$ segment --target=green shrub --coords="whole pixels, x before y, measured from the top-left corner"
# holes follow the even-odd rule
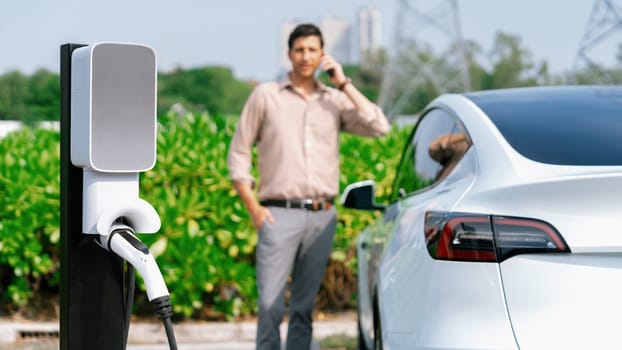
[[[153,235],[139,235],[155,256],[170,290],[175,313],[187,317],[220,317],[233,318],[253,313],[256,306],[254,254],[257,237],[249,216],[231,185],[226,164],[226,153],[237,122],[236,118],[214,117],[204,114],[181,117],[171,114],[159,118],[159,124],[157,164],[153,170],[141,174],[140,195],[154,206],[162,221],[161,231]],[[59,260],[59,137],[58,132],[26,128],[0,140],[0,190],[2,194],[0,214],[0,276],[3,301],[16,306],[25,305],[43,284],[53,288],[58,288]],[[407,131],[395,129],[388,135],[378,139],[342,135],[340,188],[356,181],[373,178],[377,181],[379,202],[387,197]],[[354,270],[355,262],[352,247],[358,233],[380,213],[358,212],[339,208],[339,223],[334,243],[332,260]],[[137,297],[137,308],[145,301]],[[139,286],[145,290],[140,278]]]
[[[162,220],[162,227],[159,234],[143,238],[151,247],[171,289],[182,292],[173,293],[171,297],[176,312],[186,316],[191,316],[209,306],[213,306],[213,310],[230,317],[249,313],[253,310],[256,299],[254,279],[253,254],[257,238],[253,227],[244,208],[230,182],[226,165],[226,151],[236,125],[225,118],[210,118],[207,114],[197,115],[190,114],[180,120],[172,115],[162,118],[159,132],[157,165],[152,171],[145,173],[141,180],[141,196],[154,205]]]
[[[341,146],[340,150],[341,158],[340,189],[343,190],[348,184],[368,179],[375,180],[376,184],[377,203],[384,203],[388,200],[395,175],[395,170],[399,162],[404,143],[411,128],[400,128],[394,127],[390,133],[380,138],[368,138],[347,134],[341,134]],[[333,247],[333,260],[345,259],[348,265],[355,261],[353,256],[347,260],[347,251],[354,242],[359,232],[373,221],[381,213],[372,211],[368,212],[350,210],[339,207],[339,224]]]
[[[59,280],[59,199],[60,167],[59,132],[39,129],[25,128],[17,132],[12,133],[0,141],[0,291],[4,302],[8,302],[17,307],[25,306],[35,293],[43,288],[57,287]]]

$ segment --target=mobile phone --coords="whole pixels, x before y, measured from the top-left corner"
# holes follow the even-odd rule
[[[331,69],[326,70],[326,72],[329,76],[330,77],[332,78],[334,76],[335,72],[334,68],[329,68]]]

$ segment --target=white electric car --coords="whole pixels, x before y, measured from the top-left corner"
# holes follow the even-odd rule
[[[396,175],[391,202],[387,204],[375,204],[373,180],[348,185],[342,197],[344,207],[383,210],[382,218],[361,233],[357,242],[360,349],[622,349],[622,87],[590,86],[525,88],[442,95],[424,109],[406,145]]]

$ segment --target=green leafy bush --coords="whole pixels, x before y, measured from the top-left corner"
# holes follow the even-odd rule
[[[36,292],[42,289],[58,287],[59,278],[59,201],[60,165],[59,136],[58,132],[39,129],[25,128],[17,132],[12,133],[0,141],[0,290],[3,301],[18,307],[26,305]]]
[[[341,134],[341,160],[340,189],[343,190],[348,184],[368,179],[375,180],[377,202],[382,203],[388,201],[395,174],[395,170],[399,163],[404,143],[411,128],[401,128],[394,127],[390,133],[380,138],[367,138],[346,134]],[[372,222],[380,213],[376,212],[363,212],[339,208],[339,220],[340,224],[336,233],[332,256],[336,260],[343,259],[349,264],[356,261],[352,258],[346,260],[348,250],[360,231]]]
[[[253,313],[256,306],[254,254],[257,237],[249,216],[231,185],[226,164],[226,153],[238,119],[229,117],[211,117],[207,114],[179,116],[171,113],[159,119],[157,164],[153,170],[141,174],[140,195],[154,206],[162,221],[162,228],[155,235],[139,235],[155,256],[170,290],[175,314],[199,318],[220,317],[233,318]],[[57,288],[59,277],[59,137],[58,132],[26,128],[0,140],[0,273],[3,302],[18,306],[25,305],[42,286]],[[375,179],[378,184],[378,197],[380,201],[387,197],[407,131],[395,129],[389,134],[379,139],[342,135],[340,189],[350,183],[366,179]],[[339,208],[339,222],[331,261],[353,271],[355,263],[352,247],[358,233],[379,214],[372,212],[356,212]],[[139,292],[136,302],[139,309],[145,301]],[[138,285],[144,290],[141,279]]]
[[[141,180],[141,195],[154,206],[161,217],[162,227],[159,234],[143,238],[151,247],[171,289],[179,292],[171,295],[175,311],[186,316],[192,316],[208,307],[213,306],[213,311],[232,317],[252,312],[256,299],[253,262],[254,248],[257,240],[254,229],[230,182],[226,165],[226,152],[235,127],[234,122],[226,118],[210,118],[207,114],[195,115],[190,114],[180,119],[171,114],[161,119],[158,141],[157,165],[152,171],[145,173]]]

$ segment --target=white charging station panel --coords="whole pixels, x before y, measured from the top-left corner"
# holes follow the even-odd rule
[[[150,169],[155,165],[157,124],[156,115],[157,83],[157,71],[155,50],[147,46],[138,44],[103,42],[93,44],[74,50],[72,57],[71,88],[71,161],[76,166],[103,172],[142,172]]]

